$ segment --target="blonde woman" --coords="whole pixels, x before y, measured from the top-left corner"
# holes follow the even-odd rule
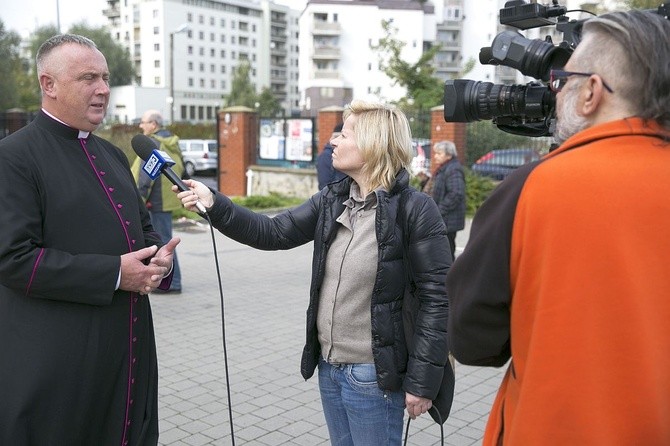
[[[400,445],[402,436],[404,408],[412,419],[430,409],[440,390],[439,416],[446,420],[453,395],[453,374],[448,362],[446,331],[448,304],[446,293],[446,274],[450,265],[450,253],[445,226],[435,203],[430,197],[409,187],[408,167],[411,160],[411,135],[406,117],[399,109],[381,104],[354,101],[345,109],[343,131],[332,140],[334,167],[348,176],[344,180],[330,184],[301,205],[271,218],[235,205],[226,197],[195,181],[184,181],[192,189],[177,195],[190,210],[198,200],[206,206],[214,227],[227,236],[253,247],[266,250],[289,249],[314,241],[314,254],[309,307],[307,313],[307,337],[301,364],[302,375],[307,380],[319,368],[319,384],[324,413],[333,445]]]

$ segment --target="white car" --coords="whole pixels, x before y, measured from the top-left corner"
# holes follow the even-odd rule
[[[179,145],[182,152],[185,172],[188,177],[193,176],[196,172],[209,171],[215,171],[218,166],[218,143],[216,140],[184,139],[179,141]]]

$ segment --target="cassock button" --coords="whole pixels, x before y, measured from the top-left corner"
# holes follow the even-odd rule
[[[127,220],[125,222],[126,226],[130,226],[130,224],[131,222]]]
[[[94,161],[96,158],[96,156],[95,155],[91,155],[91,157]]]
[[[138,318],[135,316],[133,319],[133,323],[136,323]]]
[[[134,303],[137,303],[138,299],[136,296],[134,299]]]
[[[131,380],[131,384],[134,384],[135,382],[135,378],[132,378]]]
[[[135,342],[137,341],[137,337],[133,337],[132,341]]]
[[[129,405],[133,405],[134,401],[132,398],[129,403],[131,404]]]
[[[129,419],[127,422],[127,426],[130,426],[131,422]]]
[[[99,171],[100,175],[104,176],[106,173],[105,171],[100,171],[100,173]]]
[[[123,205],[119,203],[117,204],[117,208],[121,209],[122,207],[123,209]]]
[[[132,239],[134,240],[131,240],[131,242],[133,245],[136,244],[136,240]]]
[[[136,363],[136,358],[133,358],[132,361],[133,364]]]
[[[110,187],[108,188],[109,192],[114,192],[115,189],[112,187]]]

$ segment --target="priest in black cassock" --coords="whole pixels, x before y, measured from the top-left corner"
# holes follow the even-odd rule
[[[158,441],[157,399],[157,359],[151,311],[147,294],[157,288],[168,289],[174,249],[180,240],[174,238],[165,245],[151,227],[149,215],[137,190],[126,157],[120,149],[91,133],[104,119],[109,98],[109,72],[105,58],[92,41],[77,35],[59,35],[46,40],[37,53],[37,69],[42,95],[42,110],[32,123],[0,141],[0,399],[0,445],[24,446],[90,446],[156,445]]]

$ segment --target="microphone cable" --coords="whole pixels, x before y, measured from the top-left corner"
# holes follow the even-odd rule
[[[222,336],[223,354],[225,374],[228,409],[230,427],[231,441],[232,446],[235,446],[235,442],[232,407],[231,396],[231,390],[229,376],[228,357],[227,352],[225,326],[224,295],[219,263],[214,229],[208,214],[206,213],[198,213],[206,219],[209,224],[213,247],[214,253],[215,266],[217,275],[220,299],[221,316]]]

